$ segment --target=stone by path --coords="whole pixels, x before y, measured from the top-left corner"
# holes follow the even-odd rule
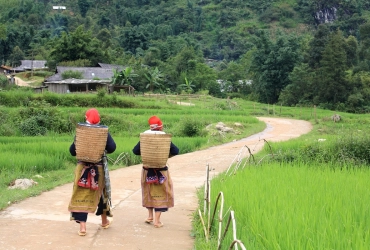
[[[147,213],[146,209],[141,206],[140,173],[142,165],[137,165],[115,170],[110,173],[112,189],[113,212],[114,216],[112,226],[106,230],[99,228],[100,218],[90,213],[87,224],[87,235],[83,237],[77,235],[78,224],[69,220],[69,215],[67,208],[72,189],[72,183],[57,187],[36,197],[32,197],[11,206],[0,212],[0,249],[22,249],[26,250],[47,249],[94,249],[155,250],[170,250],[174,249],[187,250],[193,249],[194,240],[191,236],[191,222],[193,215],[197,208],[197,199],[196,192],[204,183],[207,163],[212,168],[211,177],[227,169],[242,147],[246,145],[255,153],[263,147],[263,139],[270,141],[282,141],[292,139],[309,132],[312,128],[309,122],[298,120],[275,118],[258,118],[268,125],[263,132],[241,140],[195,152],[181,155],[169,159],[169,166],[173,180],[175,196],[175,207],[162,214],[162,220],[164,227],[158,229],[144,223]]]

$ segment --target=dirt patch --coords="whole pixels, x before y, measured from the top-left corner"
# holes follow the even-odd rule
[[[175,104],[186,106],[194,106],[196,105],[191,103],[185,102],[178,102]]]
[[[31,87],[33,87],[29,84],[34,82],[36,81],[25,81],[18,77],[14,77],[14,81],[17,86]],[[10,78],[9,75],[8,78]]]

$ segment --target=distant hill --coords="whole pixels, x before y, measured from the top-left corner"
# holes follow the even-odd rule
[[[119,76],[140,91],[177,92],[196,92],[205,91],[219,97],[239,97],[269,103],[281,102],[286,105],[308,104],[322,105],[328,108],[339,107],[348,111],[368,109],[367,75],[370,70],[370,0],[347,1],[343,0],[185,0],[0,0],[0,59],[4,65],[19,66],[22,59],[47,60],[47,67],[54,71],[56,66],[93,67],[101,63],[128,66],[135,74]]]
[[[233,0],[167,0],[163,1],[155,0],[59,0],[16,0],[8,1],[0,0],[0,42],[1,60],[14,62],[19,60],[11,53],[17,45],[27,59],[33,56],[41,60],[46,59],[48,47],[47,42],[60,35],[62,31],[70,32],[75,30],[81,24],[88,30],[92,30],[94,36],[114,51],[120,49],[132,54],[140,54],[152,47],[161,47],[162,41],[166,41],[173,46],[181,46],[187,43],[201,50],[204,57],[217,60],[236,60],[253,46],[251,39],[258,29],[276,30],[281,29],[302,34],[312,31],[319,23],[329,23],[332,29],[340,28],[344,33],[356,35],[360,24],[370,20],[370,3],[366,0],[350,1],[334,0],[330,1],[308,0],[282,0],[278,1],[266,0],[251,0],[247,1]],[[177,53],[176,48],[170,48],[169,53]],[[115,58],[111,58],[105,63],[113,63]],[[39,51],[40,46],[47,51]],[[167,58],[163,52],[162,60]]]

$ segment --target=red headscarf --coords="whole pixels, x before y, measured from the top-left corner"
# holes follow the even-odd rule
[[[87,111],[85,115],[86,121],[86,122],[93,125],[98,124],[100,121],[100,117],[99,113],[96,109],[92,108],[88,110]]]
[[[150,126],[150,129],[153,130],[162,130],[163,125],[161,120],[157,116],[153,116],[149,118],[148,122]]]

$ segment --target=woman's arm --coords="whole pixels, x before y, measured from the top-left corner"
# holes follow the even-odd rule
[[[113,153],[116,149],[116,144],[114,140],[110,134],[109,132],[108,135],[107,140],[106,147],[105,149],[108,154],[111,153]]]
[[[141,155],[140,144],[140,143],[139,141],[133,149],[132,152],[136,155]]]

